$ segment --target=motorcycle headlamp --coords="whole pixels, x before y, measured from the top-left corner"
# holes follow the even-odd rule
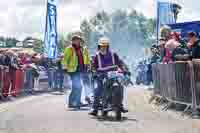
[[[120,76],[116,79],[120,82],[124,81],[123,80],[123,77]]]

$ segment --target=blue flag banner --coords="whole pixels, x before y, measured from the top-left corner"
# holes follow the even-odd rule
[[[159,38],[159,30],[162,25],[171,24],[175,24],[176,22],[175,17],[173,11],[173,4],[169,2],[162,2],[158,1],[157,4],[157,35]]]
[[[45,53],[48,57],[49,58],[53,59],[57,57],[57,49],[58,41],[57,36],[58,38],[57,31],[57,13],[56,0],[48,0],[47,5],[46,23],[45,33],[45,37],[44,42],[45,42],[44,51]]]

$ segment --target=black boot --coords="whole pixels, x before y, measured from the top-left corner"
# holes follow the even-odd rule
[[[94,110],[90,112],[89,115],[96,116],[98,115],[98,111],[96,110]]]
[[[89,105],[92,104],[92,103],[89,97],[86,97],[85,100]]]
[[[128,113],[128,109],[124,108],[123,104],[121,107],[121,112],[124,113]]]

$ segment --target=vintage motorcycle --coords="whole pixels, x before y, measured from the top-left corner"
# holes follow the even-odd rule
[[[124,87],[126,87],[130,84],[134,85],[130,79],[130,73],[115,71],[110,71],[112,72],[102,73],[97,73],[94,78],[96,80],[102,80],[103,82],[103,93],[101,97],[100,98],[100,102],[98,110],[102,112],[102,115],[105,119],[110,111],[115,112],[115,116],[116,120],[121,120],[122,116],[122,113],[126,113],[128,112],[123,109],[123,103],[122,105],[124,93]]]

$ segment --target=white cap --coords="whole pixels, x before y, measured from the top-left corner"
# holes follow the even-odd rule
[[[105,37],[103,37],[99,39],[99,45],[102,46],[104,45],[105,46],[109,45],[110,41],[109,38]]]

